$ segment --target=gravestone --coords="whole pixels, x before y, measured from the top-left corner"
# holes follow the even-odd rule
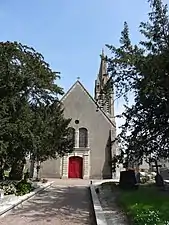
[[[159,187],[164,187],[164,181],[162,177],[158,172],[157,175],[155,177],[156,186]]]
[[[159,187],[164,187],[164,182],[163,178],[160,174],[159,172],[159,168],[163,167],[160,165],[159,166],[157,160],[154,160],[155,163],[156,164],[152,166],[156,168],[156,174],[155,178],[156,186]]]
[[[160,173],[164,180],[169,180],[169,168],[161,168],[160,171]]]
[[[119,187],[123,189],[129,190],[131,189],[135,189],[139,186],[135,185],[137,184],[137,182],[134,170],[130,170],[126,171],[122,171],[120,172],[120,176]]]
[[[135,174],[137,183],[140,184],[141,182],[140,176],[140,172],[136,172]]]

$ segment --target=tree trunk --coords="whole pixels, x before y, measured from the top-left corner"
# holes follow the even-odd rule
[[[3,180],[4,178],[4,163],[3,159],[1,159],[0,166],[0,180]]]
[[[39,173],[40,171],[40,162],[38,160],[36,168],[37,170],[37,175],[36,180],[39,181],[40,179]]]
[[[4,169],[2,168],[0,168],[0,180],[3,180],[4,178]]]
[[[32,157],[30,160],[30,169],[29,167],[30,173],[29,174],[29,178],[33,178],[34,177],[34,173],[35,161]]]
[[[23,158],[22,160],[18,160],[13,163],[11,170],[9,174],[10,181],[11,180],[21,180],[23,178],[23,174],[24,164],[25,160]]]

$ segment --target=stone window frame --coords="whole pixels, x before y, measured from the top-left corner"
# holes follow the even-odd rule
[[[79,135],[78,140],[78,147],[81,148],[88,148],[89,142],[88,138],[89,140],[88,129],[84,127],[81,127],[79,128],[78,137]]]

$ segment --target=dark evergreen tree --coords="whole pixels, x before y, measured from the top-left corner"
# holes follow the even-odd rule
[[[62,88],[61,88],[55,83],[58,77],[59,79],[58,73],[54,72],[44,60],[43,56],[33,49],[16,42],[1,42],[0,45],[0,129],[0,172],[2,177],[5,166],[11,167],[10,178],[13,179],[19,179],[22,177],[23,167],[25,163],[25,158],[30,154],[35,156],[40,161],[62,155],[66,152],[72,151],[72,146],[70,140],[67,142],[68,128],[70,120],[64,119],[63,112],[58,96],[63,94]]]
[[[116,93],[118,98],[124,96],[127,101],[128,93],[131,91],[134,97],[134,104],[130,107],[126,104],[123,116],[126,122],[122,127],[122,131],[119,137],[121,152],[121,158],[124,162],[124,155],[127,154],[127,162],[136,161],[141,162],[144,156],[146,158],[152,156],[157,158],[160,157],[169,157],[169,149],[168,145],[169,141],[169,22],[167,6],[163,4],[161,0],[149,0],[149,2],[151,9],[148,22],[142,22],[140,25],[140,31],[143,36],[143,40],[137,45],[132,45],[129,35],[129,29],[127,23],[125,22],[120,41],[121,46],[118,48],[108,45],[106,46],[112,51],[112,57],[107,59],[109,66],[109,72],[116,88]]]

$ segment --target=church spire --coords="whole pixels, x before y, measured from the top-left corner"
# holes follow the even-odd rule
[[[108,78],[107,69],[107,63],[105,59],[104,48],[102,48],[102,51],[100,56],[101,58],[99,72],[97,78],[97,80],[95,82],[95,99],[99,98],[98,97],[97,94],[98,96],[98,92],[99,94],[108,80],[109,76]]]
[[[104,58],[104,48],[102,48],[102,55]]]
[[[106,78],[108,78],[107,69],[107,64],[105,59],[104,50],[102,47],[102,51],[101,58],[100,67],[98,76],[99,76],[100,83],[102,86],[106,83],[108,79]]]
[[[106,94],[102,92],[105,86],[109,80],[109,75],[107,72],[107,64],[105,56],[104,50],[103,48],[100,56],[101,58],[100,64],[99,71],[97,78],[95,82],[95,99],[98,103],[101,108],[111,117],[114,116],[114,108],[113,93],[111,92]]]

